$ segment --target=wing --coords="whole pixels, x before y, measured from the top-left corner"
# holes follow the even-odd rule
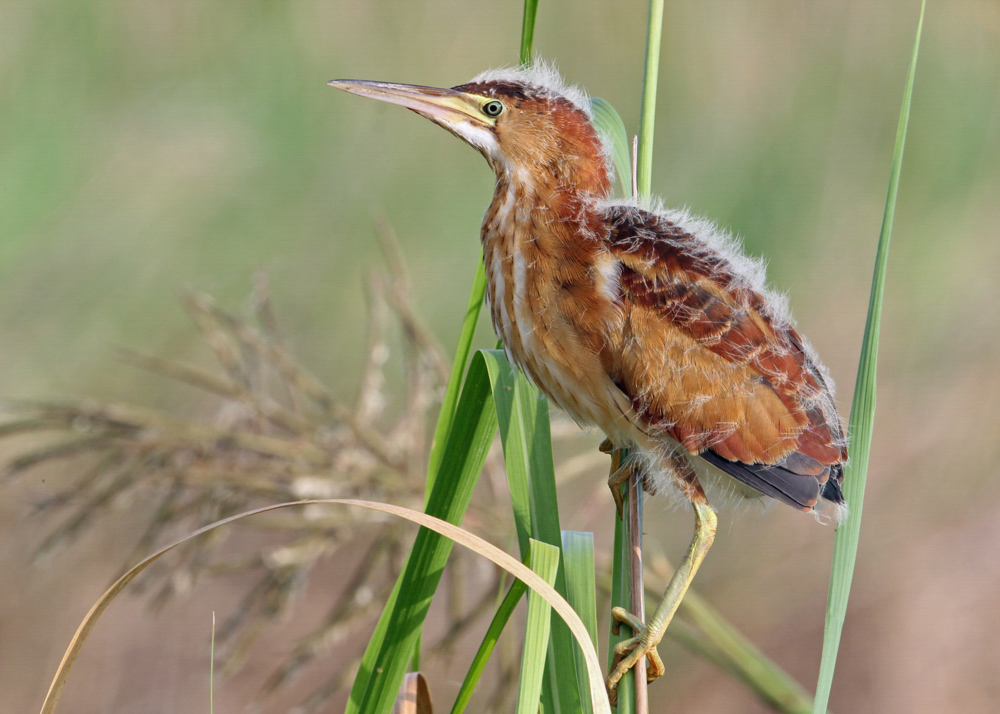
[[[606,246],[619,264],[619,284],[624,323],[616,348],[611,351],[606,366],[647,428],[665,431],[685,448],[758,491],[803,509],[811,509],[821,496],[842,504],[840,485],[847,456],[845,442],[831,392],[814,357],[796,331],[765,298],[763,292],[734,266],[741,257],[727,257],[704,240],[663,216],[632,207],[611,206],[604,213],[610,227]]]

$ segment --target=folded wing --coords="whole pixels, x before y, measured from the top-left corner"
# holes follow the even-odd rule
[[[624,205],[606,208],[608,250],[619,263],[618,281],[625,325],[605,362],[611,376],[628,397],[646,430],[663,430],[688,450],[756,490],[802,509],[812,509],[820,497],[843,503],[839,486],[847,456],[842,430],[831,393],[815,360],[798,334],[747,275],[740,274],[729,257],[701,237],[659,214]]]

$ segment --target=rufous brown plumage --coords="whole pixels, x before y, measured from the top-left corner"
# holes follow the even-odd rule
[[[452,90],[341,79],[330,83],[346,91],[406,106],[478,148],[497,175],[496,189],[481,229],[489,305],[494,326],[511,361],[556,404],[582,424],[600,427],[614,446],[631,450],[650,490],[675,488],[695,505],[697,533],[689,553],[649,626],[620,611],[614,616],[643,630],[616,653],[620,661],[609,679],[609,689],[638,657],[650,656],[653,671],[659,667],[654,648],[715,533],[715,516],[700,485],[703,477],[731,477],[755,491],[804,510],[813,510],[822,498],[840,505],[846,444],[828,379],[814,354],[793,327],[781,301],[765,288],[760,264],[745,257],[724,231],[684,213],[611,198],[612,169],[607,148],[591,122],[587,99],[544,66],[488,73]]]

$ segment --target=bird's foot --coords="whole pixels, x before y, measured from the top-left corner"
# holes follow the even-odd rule
[[[622,676],[644,657],[647,658],[646,680],[651,682],[664,674],[665,669],[656,648],[663,636],[663,629],[656,630],[646,625],[637,617],[623,608],[615,606],[612,610],[612,634],[617,635],[623,622],[636,633],[634,637],[619,642],[614,648],[614,656],[609,674],[606,680],[606,685],[611,705],[617,705],[617,685]]]
[[[617,514],[619,520],[624,520],[624,499],[622,493],[622,486],[628,483],[632,475],[633,469],[632,458],[627,458],[623,461],[617,462],[617,468],[614,468],[616,462],[613,460],[613,471],[608,478],[608,484],[615,502]],[[621,452],[616,450],[615,453],[617,456]]]
[[[639,467],[632,453],[623,459],[620,458],[621,451],[611,446],[607,439],[601,446],[601,451],[607,453],[605,447],[611,448],[613,457],[612,464],[612,471],[608,479],[608,485],[614,499],[619,520],[624,520],[624,499],[621,487],[628,483]],[[657,492],[649,475],[640,470],[639,472],[638,487],[653,495]]]

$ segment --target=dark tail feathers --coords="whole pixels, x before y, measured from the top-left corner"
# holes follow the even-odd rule
[[[729,461],[709,449],[698,455],[709,463],[751,488],[794,507],[804,510],[813,510],[821,497],[838,504],[844,504],[844,499],[840,484],[843,478],[843,467],[840,463],[824,469],[819,475],[803,474],[785,468],[781,465],[751,464]],[[824,476],[828,477],[824,483]]]

